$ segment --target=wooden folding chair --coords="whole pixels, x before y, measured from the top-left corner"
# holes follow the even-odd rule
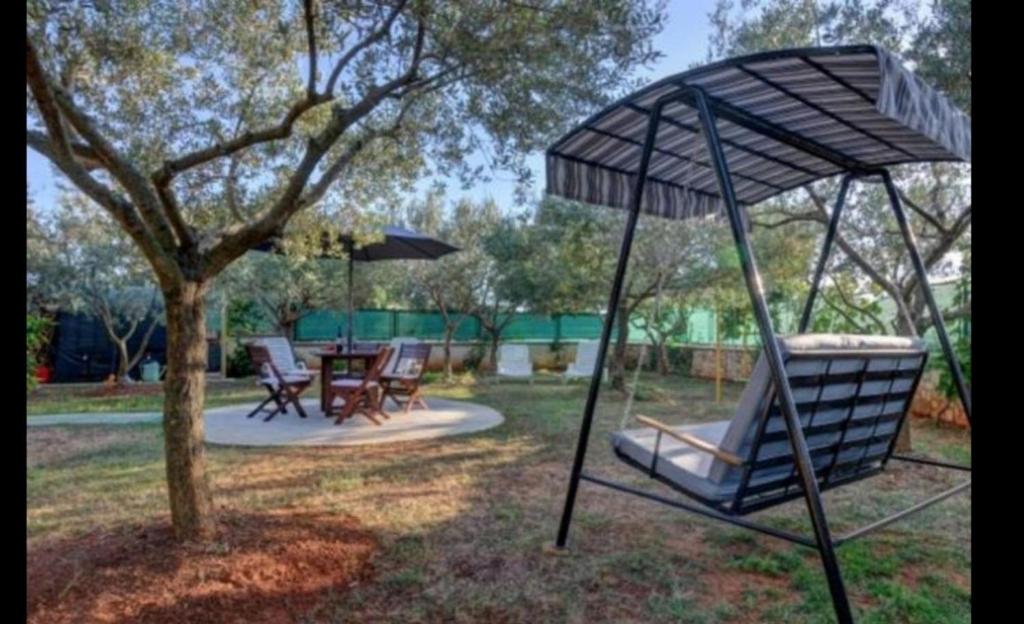
[[[248,344],[246,346],[251,362],[260,372],[260,384],[266,388],[270,396],[257,406],[246,418],[250,418],[261,412],[269,411],[268,415],[264,418],[264,422],[271,420],[278,413],[287,413],[287,404],[292,403],[300,417],[306,418],[307,414],[301,405],[299,398],[300,394],[308,388],[312,380],[312,376],[297,369],[284,374],[275,363],[268,348],[262,344]],[[265,406],[273,401],[274,405],[273,410],[266,410]]]
[[[421,382],[431,351],[431,345],[419,343],[406,343],[401,345],[398,357],[394,368],[381,375],[380,382],[383,389],[383,400],[390,397],[407,414],[414,406],[418,405],[424,409],[430,409],[422,398],[421,387]],[[400,397],[406,398],[404,404]]]
[[[377,356],[362,378],[345,378],[335,379],[329,384],[327,407],[327,416],[332,415],[335,409],[334,404],[336,398],[341,398],[345,402],[338,412],[336,424],[340,424],[346,419],[350,417],[358,410],[375,424],[380,425],[382,423],[374,417],[378,414],[388,419],[389,415],[381,408],[381,387],[379,381],[380,376],[392,352],[392,348],[384,345],[378,352]]]

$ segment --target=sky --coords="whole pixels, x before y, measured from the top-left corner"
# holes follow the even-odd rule
[[[705,58],[710,31],[708,15],[714,8],[715,0],[670,0],[667,7],[668,19],[664,29],[654,40],[654,48],[664,55],[651,68],[637,72],[637,76],[649,81],[683,71],[693,64]],[[496,172],[488,183],[474,185],[471,189],[463,190],[458,180],[445,180],[447,200],[453,201],[463,197],[479,200],[492,198],[506,211],[518,211],[515,202],[515,180],[511,173]],[[56,183],[56,177],[50,164],[31,149],[27,149],[27,175],[29,191],[39,209],[48,210],[55,206],[59,193]],[[543,154],[539,152],[528,156],[527,162],[533,172],[534,186],[531,194],[538,199],[543,191],[544,169]],[[416,187],[424,193],[436,179],[424,177]]]

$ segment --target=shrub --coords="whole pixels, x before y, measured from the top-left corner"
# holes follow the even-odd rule
[[[41,359],[41,354],[49,342],[51,325],[51,321],[44,317],[28,313],[27,318],[26,345],[27,351],[27,390],[32,390],[37,385],[36,369]]]
[[[247,350],[244,345],[239,344],[232,350],[227,359],[227,375],[230,377],[245,377],[254,375],[256,371],[253,367]]]
[[[969,387],[971,380],[971,347],[969,338],[961,334],[953,344],[954,352],[961,366],[965,381]],[[937,357],[933,357],[932,362],[935,362],[939,371],[938,389],[948,398],[958,397],[957,392],[951,371],[943,357],[940,353]]]

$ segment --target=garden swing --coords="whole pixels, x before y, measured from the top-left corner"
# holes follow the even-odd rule
[[[879,473],[893,460],[921,463],[970,473],[971,467],[894,453],[894,446],[929,354],[919,337],[805,334],[852,181],[883,183],[967,419],[971,421],[971,397],[928,282],[926,270],[887,166],[905,163],[970,160],[971,120],[945,97],[906,69],[897,57],[877,46],[860,45],[773,51],[725,60],[663,79],[625,97],[589,118],[546,151],[547,192],[570,199],[629,211],[603,327],[596,366],[587,397],[556,546],[564,549],[580,480],[611,488],[819,550],[838,621],[853,622],[834,548],[969,488],[968,480],[897,513],[838,537],[830,533],[820,493]],[[732,420],[676,428],[643,416],[634,417],[643,427],[616,431],[610,438],[616,456],[684,496],[683,500],[646,491],[582,470],[605,360],[640,211],[669,219],[727,217],[757,322],[762,350]],[[776,336],[749,241],[746,207],[784,192],[836,174],[843,175],[796,336]],[[797,498],[804,498],[815,534],[810,537],[758,523],[745,516]],[[706,148],[707,160],[694,157],[697,143]]]

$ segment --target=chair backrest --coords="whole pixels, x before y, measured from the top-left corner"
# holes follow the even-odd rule
[[[383,369],[391,373],[415,380],[421,379],[428,363],[431,350],[431,344],[415,343],[405,343],[401,345],[397,356],[392,353],[391,360],[396,361],[395,366]]]
[[[507,364],[517,364],[530,363],[529,349],[527,345],[517,344],[504,344],[499,346],[498,357],[499,362]]]
[[[787,375],[821,490],[877,473],[887,462],[928,358],[924,342],[916,338],[827,334],[809,334],[779,339]],[[744,459],[744,465],[738,468],[716,459],[708,476],[717,483],[736,483],[737,491],[731,507],[732,513],[747,513],[803,495],[788,433],[778,402],[767,361],[761,353],[734,416],[719,447]]]
[[[378,381],[390,357],[393,350],[391,346],[381,346],[376,357],[367,369],[363,378],[363,387],[373,382]]]
[[[291,344],[287,338],[280,336],[268,336],[257,339],[253,344],[262,346],[266,349],[269,359],[283,376],[297,370],[296,357]],[[250,350],[250,357],[252,353]]]
[[[393,349],[392,354],[384,369],[385,374],[390,374],[394,373],[400,358],[400,352],[403,345],[410,344],[421,344],[420,339],[413,337],[395,337],[390,340],[390,345]]]
[[[582,341],[577,344],[575,359],[575,368],[582,370],[592,371],[596,365],[600,344],[598,341]]]
[[[276,365],[271,356],[270,352],[264,345],[257,343],[250,343],[245,345],[250,361],[260,378],[262,383],[272,382],[285,383],[284,374]]]

